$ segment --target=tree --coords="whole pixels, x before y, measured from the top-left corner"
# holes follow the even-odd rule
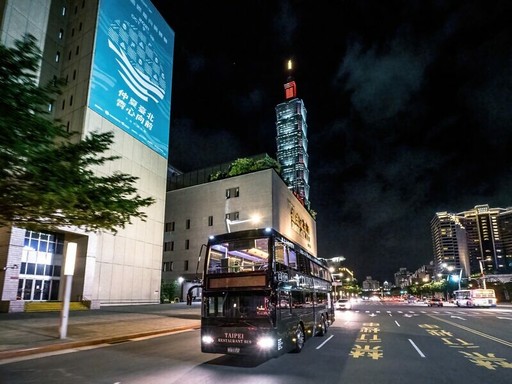
[[[278,162],[274,159],[267,155],[264,156],[264,157],[258,160],[254,160],[253,158],[240,158],[232,162],[230,166],[228,171],[224,173],[220,171],[216,171],[216,172],[210,175],[209,180],[212,181],[219,180],[224,178],[236,176],[247,173],[251,172],[265,169],[274,168],[279,175],[280,173],[280,166]]]
[[[179,294],[179,289],[178,291],[179,286],[178,282],[175,280],[171,282],[167,282],[167,283],[162,281],[161,285],[160,296],[160,302],[163,303],[172,302],[177,294],[178,296]]]
[[[102,155],[113,143],[113,132],[101,133],[92,132],[82,140],[76,138],[80,134],[67,132],[64,126],[50,117],[48,107],[59,93],[63,82],[55,81],[43,86],[38,85],[36,76],[41,58],[34,36],[28,35],[17,41],[12,49],[0,44],[0,87],[2,94],[0,101],[0,226],[14,226],[36,230],[52,230],[62,226],[76,226],[89,231],[107,230],[115,233],[119,227],[123,228],[133,218],[144,220],[148,216],[140,209],[155,203],[152,197],[141,197],[133,185],[138,178],[118,172],[108,176],[99,176],[92,170],[91,166],[100,166],[119,157]]]

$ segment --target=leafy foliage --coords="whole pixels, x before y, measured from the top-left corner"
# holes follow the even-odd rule
[[[240,158],[234,161],[227,172],[218,171],[210,176],[210,181],[213,181],[229,177],[235,176],[269,168],[274,168],[280,174],[280,166],[278,162],[267,155],[261,159],[257,160],[250,158]]]
[[[160,302],[162,303],[166,303],[174,301],[175,297],[179,296],[179,285],[178,283],[175,279],[174,281],[165,283],[166,282],[161,282],[160,297]]]
[[[94,173],[90,166],[100,166],[119,157],[102,155],[113,143],[113,133],[91,133],[82,140],[72,139],[78,133],[69,133],[61,123],[51,119],[48,112],[48,106],[59,93],[62,82],[56,81],[44,86],[37,86],[36,75],[41,57],[34,37],[29,35],[17,42],[12,49],[0,44],[0,84],[3,94],[0,100],[0,226],[12,225],[33,230],[51,230],[63,226],[75,226],[94,231],[105,230],[116,232],[118,227],[124,227],[134,217],[144,220],[148,216],[139,209],[154,204],[154,198],[141,197],[134,186],[136,177],[118,172],[103,177]]]

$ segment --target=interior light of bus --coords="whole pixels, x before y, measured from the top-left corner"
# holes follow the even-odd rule
[[[205,344],[212,344],[214,341],[213,337],[208,335],[204,335],[203,337],[202,335],[202,342]]]
[[[265,230],[266,233],[269,233],[273,230],[269,227],[266,227]]]
[[[273,348],[275,344],[275,340],[272,337],[268,336],[263,336],[265,337],[260,337],[257,342],[257,345],[262,349],[268,349]]]

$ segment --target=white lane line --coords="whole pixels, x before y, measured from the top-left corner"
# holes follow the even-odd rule
[[[324,346],[333,336],[332,334],[329,338],[328,338],[322,343],[317,347],[316,348],[317,350]]]
[[[411,344],[422,358],[425,358],[425,356],[421,351],[415,344],[411,339],[408,339]]]
[[[400,323],[399,325],[398,321],[395,320],[396,325],[399,327],[400,327]]]
[[[508,320],[512,320],[512,318],[506,317],[499,317],[499,316],[496,318],[501,319]]]

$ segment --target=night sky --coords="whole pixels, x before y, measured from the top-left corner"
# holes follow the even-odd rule
[[[394,274],[401,266],[413,271],[434,259],[430,223],[437,211],[460,212],[481,204],[504,208],[512,205],[512,1],[472,1],[361,1],[228,1],[152,0],[175,33],[175,41],[169,162],[183,172],[262,153],[276,157],[275,105],[283,101],[287,59],[294,59],[298,94],[307,108],[311,208],[317,212],[318,257],[344,256],[346,265],[360,282],[369,276],[381,281],[392,281]]]

